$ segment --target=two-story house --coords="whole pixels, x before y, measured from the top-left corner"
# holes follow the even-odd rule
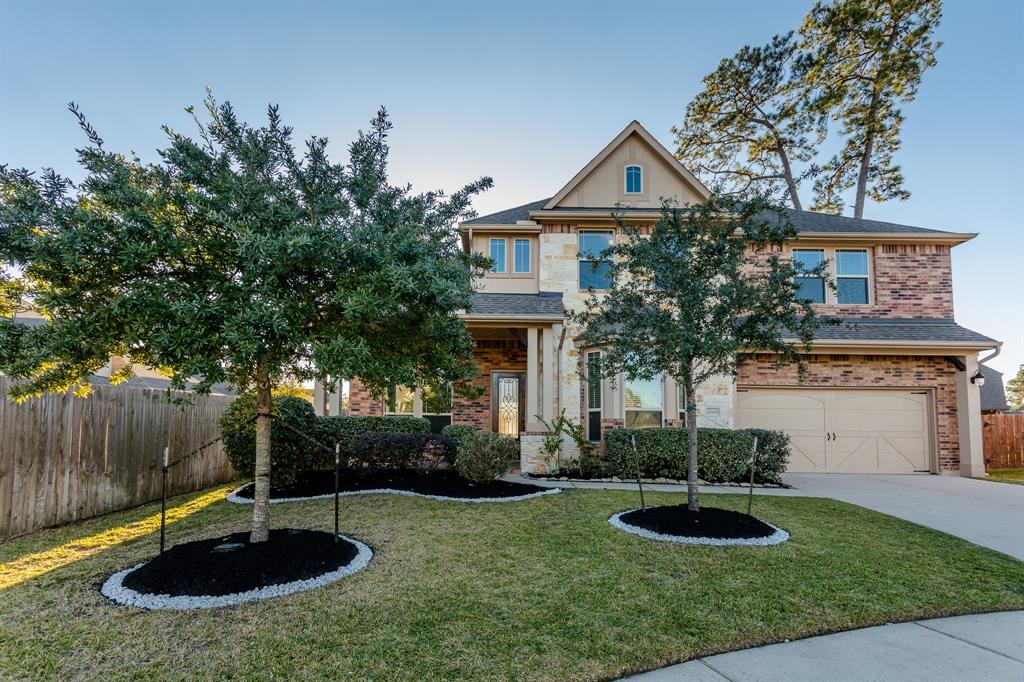
[[[950,249],[977,236],[810,212],[790,211],[800,236],[787,247],[791,257],[810,265],[827,259],[835,291],[820,280],[805,277],[800,286],[822,312],[844,319],[844,325],[823,329],[809,358],[806,379],[800,384],[795,369],[776,370],[768,355],[741,363],[735,376],[722,376],[699,387],[696,397],[700,426],[782,429],[792,437],[791,472],[948,473],[983,475],[979,386],[979,353],[1000,346],[996,341],[957,325],[954,320]],[[682,400],[672,376],[648,381],[588,382],[587,371],[599,361],[601,348],[589,348],[564,313],[581,307],[590,287],[600,290],[607,275],[588,261],[617,237],[612,211],[622,210],[631,224],[653,223],[659,216],[662,196],[690,205],[706,199],[710,192],[637,122],[632,122],[554,196],[467,221],[460,226],[465,248],[489,255],[495,264],[478,285],[471,309],[462,315],[476,342],[479,396],[469,400],[396,386],[385,400],[374,399],[355,379],[349,385],[350,414],[404,413],[426,416],[436,425],[464,423],[521,438],[523,471],[541,471],[540,442],[545,431],[536,414],[549,420],[565,408],[567,416],[585,423],[589,440],[599,441],[606,428],[681,425]]]

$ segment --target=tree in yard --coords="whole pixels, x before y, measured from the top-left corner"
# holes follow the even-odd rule
[[[1024,407],[1024,365],[1021,365],[1016,375],[1006,383],[1006,392],[1008,401],[1012,409],[1019,409]]]
[[[935,51],[942,45],[931,38],[941,18],[941,0],[839,0],[830,4],[819,0],[807,16],[800,30],[802,51],[797,68],[810,94],[810,107],[840,123],[845,142],[841,150],[827,163],[815,182],[815,208],[837,213],[842,213],[842,192],[855,187],[853,218],[863,218],[865,200],[868,196],[878,202],[910,198],[901,172],[893,157],[899,148],[904,117],[899,104],[914,101],[924,72],[936,63]]]
[[[797,235],[784,210],[759,197],[743,202],[717,195],[695,208],[682,208],[665,201],[660,219],[646,232],[617,218],[624,239],[611,245],[601,256],[600,263],[610,270],[611,286],[605,293],[591,293],[584,309],[572,319],[583,326],[586,344],[606,348],[600,369],[602,376],[615,378],[621,372],[627,380],[650,380],[659,374],[673,376],[685,393],[688,436],[688,509],[699,512],[697,477],[698,465],[695,388],[716,374],[731,375],[741,355],[757,353],[775,353],[779,364],[794,363],[803,372],[801,352],[809,350],[818,328],[833,321],[816,316],[808,301],[800,297],[798,276],[824,277],[824,263],[812,271],[798,270],[791,260],[781,258],[781,247]]]
[[[717,69],[703,79],[704,89],[688,104],[682,125],[673,129],[677,144],[677,158],[717,191],[744,196],[758,194],[775,196],[799,210],[803,208],[799,195],[799,183],[814,172],[813,166],[801,169],[796,166],[811,161],[825,133],[824,118],[809,110],[801,99],[804,91],[791,70],[799,48],[791,33],[774,37],[767,45],[760,47],[743,46],[733,57],[722,60]]]
[[[20,381],[12,393],[15,399],[76,387],[87,393],[89,376],[117,354],[137,363],[169,369],[174,387],[183,387],[186,377],[201,377],[200,392],[221,380],[256,392],[257,412],[252,543],[268,539],[271,388],[289,379],[354,377],[381,393],[390,382],[409,385],[463,380],[473,375],[472,341],[455,312],[468,307],[472,278],[481,274],[487,259],[463,253],[454,224],[470,214],[470,198],[492,184],[486,177],[446,197],[441,193],[412,194],[408,186],[390,186],[387,175],[389,119],[383,108],[351,145],[347,165],[329,162],[326,138],[311,137],[298,153],[276,107],[269,107],[267,124],[256,128],[239,121],[230,103],[220,104],[207,98],[203,120],[190,109],[198,129],[194,139],[165,127],[169,142],[153,165],[106,150],[100,137],[72,104],[89,141],[78,155],[87,177],[79,186],[49,169],[40,176],[0,166],[0,261],[11,274],[4,285],[50,319],[47,325],[30,328],[0,318],[0,371]],[[130,364],[114,381],[131,375]]]

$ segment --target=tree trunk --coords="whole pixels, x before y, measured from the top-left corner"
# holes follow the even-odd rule
[[[860,161],[854,208],[854,218],[859,219],[863,217],[867,183],[874,138],[874,120],[877,115],[878,100],[879,96],[877,92],[873,95],[868,117],[868,129],[865,136],[865,144]]]
[[[802,211],[802,205],[799,198],[797,185],[793,177],[791,167],[786,150],[780,142],[777,146],[777,150],[783,169],[783,173],[788,190],[791,202],[795,210]]]
[[[249,543],[266,542],[269,536],[270,459],[271,455],[271,417],[267,416],[271,414],[273,407],[270,380],[267,367],[261,363],[256,368],[256,405],[258,416],[256,421],[255,458],[255,479],[252,529]]]
[[[692,374],[687,373],[683,378],[686,407],[686,422],[688,445],[687,483],[688,509],[693,512],[699,512],[698,487],[698,454],[697,431],[697,418],[694,389],[692,379]]]

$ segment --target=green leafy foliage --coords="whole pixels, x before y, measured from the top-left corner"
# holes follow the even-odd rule
[[[348,467],[358,472],[405,469],[434,469],[440,463],[454,460],[457,449],[457,442],[448,436],[426,433],[364,432],[355,435],[352,441],[351,453],[346,463]]]
[[[311,405],[303,399],[291,396],[278,396],[273,399],[273,413],[276,417],[271,428],[272,455],[271,464],[271,474],[277,485],[285,486],[295,482],[299,474],[311,468],[315,446],[292,431],[289,427],[307,435],[313,436],[317,417]],[[255,422],[257,414],[255,395],[249,392],[241,395],[231,402],[225,410],[220,421],[225,451],[236,473],[245,477],[252,477],[254,473],[256,442]]]
[[[342,455],[346,459],[357,454],[354,447],[354,440],[358,435],[368,433],[387,433],[430,434],[430,424],[428,420],[420,417],[397,415],[375,416],[321,416],[316,418],[315,437],[322,442],[332,445],[340,442]],[[333,466],[333,452],[315,456],[314,465],[318,468],[329,468]]]
[[[476,431],[471,435],[465,435],[459,440],[454,469],[463,477],[474,482],[486,482],[504,475],[519,456],[519,444],[516,439],[490,432]]]
[[[697,435],[699,453],[698,476],[704,481],[717,483],[749,481],[751,456],[756,435],[758,440],[758,451],[755,482],[779,484],[789,456],[789,439],[784,433],[759,429],[737,430],[710,428],[698,428]],[[649,429],[613,429],[606,432],[604,441],[612,474],[628,480],[636,476],[637,460],[642,475],[651,478],[687,479],[688,451],[688,432],[686,428],[653,428]],[[636,456],[631,446],[633,437],[636,443]]]
[[[456,458],[459,450],[468,446],[467,442],[471,442],[476,433],[476,429],[470,425],[460,424],[451,424],[442,429],[441,434],[452,439],[456,442],[457,446],[455,454],[447,463],[450,469],[455,469],[456,463]]]
[[[1007,381],[1006,386],[1006,395],[1008,402],[1012,409],[1019,409],[1024,407],[1024,365],[1021,365],[1016,375]]]

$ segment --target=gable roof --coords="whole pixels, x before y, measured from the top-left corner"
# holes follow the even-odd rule
[[[559,191],[543,205],[543,209],[554,209],[568,195],[582,183],[584,179],[606,159],[631,135],[636,134],[656,152],[680,178],[683,182],[692,187],[697,194],[706,200],[710,195],[710,190],[688,170],[635,119],[629,124]]]

